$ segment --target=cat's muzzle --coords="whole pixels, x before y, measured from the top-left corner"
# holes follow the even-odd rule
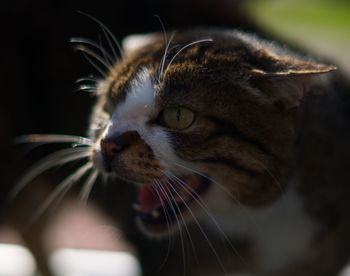
[[[146,184],[139,188],[138,195],[138,202],[133,205],[133,207],[136,212],[139,224],[142,224],[142,228],[148,232],[160,232],[169,231],[169,227],[176,226],[178,220],[183,221],[184,218],[193,216],[193,210],[196,205],[202,205],[202,200],[201,198],[208,189],[210,185],[210,181],[205,177],[194,175],[190,175],[190,176],[170,178],[163,182],[151,185]]]

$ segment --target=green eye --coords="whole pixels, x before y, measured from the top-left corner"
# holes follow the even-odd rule
[[[186,128],[190,126],[194,120],[194,112],[186,108],[182,107],[170,107],[163,110],[162,117],[163,124],[167,127],[171,129],[181,130]]]

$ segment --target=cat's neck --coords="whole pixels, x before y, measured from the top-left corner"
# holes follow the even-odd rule
[[[249,208],[239,204],[234,204],[230,199],[222,200],[227,197],[224,191],[218,187],[214,187],[212,195],[210,199],[207,203],[213,215],[217,221],[217,225],[213,222],[207,219],[203,213],[203,221],[207,221],[214,231],[223,232],[230,237],[241,237],[252,241],[255,246],[253,250],[259,257],[258,267],[266,272],[271,271],[275,271],[305,256],[308,252],[308,248],[314,237],[321,229],[320,223],[305,210],[303,197],[296,191],[300,181],[295,177],[290,182],[283,194],[276,202],[269,206],[257,208]],[[217,230],[219,225],[222,230]]]

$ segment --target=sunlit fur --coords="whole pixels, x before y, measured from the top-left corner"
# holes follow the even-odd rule
[[[149,237],[169,237],[169,251],[173,235],[179,233],[185,271],[186,254],[185,245],[187,237],[194,252],[195,246],[190,226],[195,223],[221,269],[215,275],[228,273],[222,254],[207,233],[207,223],[213,228],[242,263],[248,263],[233,246],[230,239],[234,235],[248,237],[253,243],[254,261],[249,261],[249,269],[265,275],[299,275],[293,266],[301,263],[301,272],[308,276],[333,275],[342,265],[338,263],[316,267],[313,262],[317,257],[315,239],[324,227],[325,221],[317,217],[306,201],[315,199],[310,194],[311,182],[304,183],[306,170],[298,168],[297,162],[302,155],[299,151],[308,139],[300,133],[300,129],[306,129],[303,123],[304,116],[304,110],[306,99],[320,96],[341,76],[329,72],[336,70],[334,66],[318,63],[250,34],[236,31],[202,29],[166,34],[152,34],[136,41],[139,45],[133,45],[119,61],[115,50],[119,45],[105,26],[99,22],[106,36],[107,48],[87,39],[73,39],[78,48],[101,75],[102,79],[84,77],[81,90],[94,92],[99,96],[91,118],[90,138],[78,138],[62,136],[32,136],[23,142],[69,142],[87,146],[86,150],[78,148],[57,152],[40,163],[25,175],[13,193],[16,194],[39,174],[52,167],[90,156],[89,160],[61,183],[43,205],[43,210],[60,194],[64,194],[76,180],[90,172],[80,196],[85,202],[99,173],[106,174],[101,148],[101,140],[120,136],[131,131],[137,133],[137,137],[111,161],[112,175],[117,176],[115,186],[122,180],[138,186],[153,185],[156,196],[170,203],[170,209],[164,210],[167,223],[160,229],[147,225],[138,218],[137,225]],[[194,112],[195,120],[188,128],[181,130],[168,129],[158,121],[162,110],[170,106],[182,106]],[[199,194],[182,178],[191,175],[207,180],[211,186],[205,194]],[[286,227],[287,217],[294,221],[290,227]],[[245,222],[250,216],[257,224]],[[280,243],[274,245],[276,237],[282,237]],[[179,211],[179,204],[185,205],[185,211]],[[187,198],[193,198],[192,204],[187,204]],[[297,235],[298,239],[287,239],[292,235]],[[346,242],[346,238],[342,235],[338,240]],[[175,214],[175,219],[172,223],[169,218]],[[179,194],[178,185],[183,194]]]
[[[246,33],[221,30],[198,30],[194,31],[172,33],[165,37],[155,34],[145,38],[145,44],[139,39],[121,62],[116,64],[105,79],[104,84],[98,92],[100,96],[93,117],[93,121],[103,114],[108,114],[110,118],[107,125],[112,123],[119,134],[123,134],[123,126],[128,121],[129,128],[124,131],[136,130],[141,138],[118,155],[118,162],[112,163],[115,172],[127,181],[137,182],[141,185],[154,185],[159,198],[168,198],[167,202],[174,202],[178,194],[174,183],[181,185],[189,197],[195,197],[194,203],[188,206],[183,194],[186,211],[179,212],[174,223],[169,223],[161,233],[138,220],[138,225],[144,233],[152,237],[162,237],[179,231],[181,243],[185,244],[185,236],[192,236],[188,227],[192,222],[197,225],[221,267],[225,271],[220,254],[207,236],[203,221],[210,221],[214,229],[228,241],[227,235],[247,235],[255,241],[258,269],[267,272],[283,269],[298,261],[309,258],[309,249],[314,238],[322,227],[300,204],[301,198],[296,184],[290,180],[295,177],[296,143],[298,136],[298,110],[305,98],[315,94],[317,83],[330,80],[332,76],[319,77],[332,71],[335,67],[315,62]],[[180,131],[166,128],[157,123],[157,118],[167,106],[183,106],[195,112],[195,121],[190,127]],[[147,67],[148,81],[152,82],[154,98],[151,104],[145,102],[144,106],[152,106],[151,110],[135,109],[128,104],[136,88],[133,84]],[[182,176],[192,174],[209,179],[212,188],[204,195],[194,195],[189,185],[181,180]],[[284,217],[293,216],[295,224],[284,232],[285,238],[299,232],[299,239],[288,242],[279,242],[280,247],[272,246],[274,240],[270,233],[284,225]],[[259,228],[248,223],[234,229],[235,223],[230,224],[227,220],[238,221],[242,214],[248,214],[270,227],[259,233]],[[144,159],[138,163],[139,153],[146,150],[160,161],[156,166],[146,164],[152,160]],[[214,202],[210,200],[217,188],[222,196]],[[175,214],[179,207],[175,202],[167,212]],[[103,138],[113,136],[107,129],[99,135]],[[139,113],[132,121],[122,120],[135,113]],[[101,154],[96,143],[94,156]],[[290,203],[290,208],[284,208],[284,202]],[[160,150],[164,145],[172,151]],[[134,174],[140,170],[141,180]],[[283,255],[276,255],[274,250],[279,250]],[[150,89],[145,89],[143,93],[149,93]],[[143,123],[136,123],[142,117]],[[156,136],[160,132],[164,134]]]

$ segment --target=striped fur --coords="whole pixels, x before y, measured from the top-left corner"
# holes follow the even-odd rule
[[[122,61],[114,66],[100,88],[99,97],[92,119],[93,124],[102,115],[108,127],[96,133],[97,142],[118,132],[136,131],[140,137],[119,154],[117,160],[112,165],[119,176],[142,186],[150,183],[155,179],[163,179],[162,170],[181,176],[190,173],[199,172],[212,180],[212,187],[203,199],[213,211],[219,210],[217,215],[229,226],[225,231],[233,233],[231,220],[239,222],[241,215],[236,215],[241,205],[260,221],[266,231],[261,233],[257,227],[242,230],[239,234],[243,235],[248,233],[258,246],[255,251],[260,255],[260,268],[269,272],[282,269],[298,261],[302,263],[310,258],[309,248],[317,248],[314,242],[324,228],[323,219],[316,216],[317,208],[310,207],[315,199],[312,194],[315,183],[324,183],[321,176],[306,183],[305,168],[311,168],[316,162],[309,153],[303,160],[306,167],[300,168],[301,149],[311,143],[300,131],[311,125],[318,127],[310,113],[305,111],[310,99],[326,97],[327,87],[334,85],[340,76],[333,66],[319,63],[249,34],[236,31],[198,29],[194,31],[179,32],[167,43],[160,34],[152,34],[144,45],[139,45],[129,52]],[[160,123],[159,117],[164,109],[172,106],[185,107],[195,113],[195,119],[190,126],[182,130],[170,129]],[[300,232],[300,239],[295,241],[269,248],[268,244],[273,243],[273,237],[268,233],[279,228],[284,229],[284,238],[292,234],[287,227],[283,227],[289,214],[297,221],[291,229]],[[135,80],[147,68],[147,96],[135,86]],[[226,192],[213,202],[216,186],[218,182]],[[97,143],[92,159],[101,162],[101,151]],[[300,274],[305,275],[335,275],[331,274],[319,274],[321,270],[305,266],[314,274]],[[282,250],[286,255],[279,260],[275,250]],[[334,264],[328,271],[337,271],[340,267]],[[321,103],[314,108],[322,110]],[[135,90],[140,98],[135,98]]]

